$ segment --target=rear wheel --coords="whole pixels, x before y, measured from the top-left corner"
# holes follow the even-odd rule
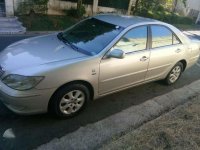
[[[179,79],[182,74],[183,70],[183,64],[180,62],[178,62],[172,69],[169,73],[165,80],[165,82],[168,86],[169,85],[176,83],[178,79]]]
[[[90,98],[90,94],[88,88],[85,86],[81,84],[73,84],[64,87],[57,91],[52,98],[50,104],[50,111],[57,116],[60,117],[64,118],[71,117],[79,113],[86,105]]]

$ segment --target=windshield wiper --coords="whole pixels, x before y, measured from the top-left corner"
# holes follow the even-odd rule
[[[71,43],[70,41],[63,37],[63,33],[61,32],[57,34],[58,39],[60,40],[65,44],[66,44],[76,51],[78,51],[88,55],[93,55],[91,53],[79,48]]]
[[[57,38],[63,42],[65,43],[65,38],[64,40],[63,33],[61,32],[57,34]]]
[[[61,34],[62,36],[62,32],[61,32],[57,34],[57,38],[62,41]]]
[[[65,44],[69,45],[72,49],[77,50],[79,49],[70,42],[70,41],[63,37],[63,33],[61,31],[60,34],[59,32],[57,36],[59,40],[60,40]]]

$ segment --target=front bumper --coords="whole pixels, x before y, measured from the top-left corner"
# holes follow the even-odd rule
[[[48,105],[49,101],[55,90],[56,89],[46,89],[42,90],[34,89],[26,91],[20,91],[14,90],[10,88],[5,85],[0,81],[0,101],[1,101],[12,111],[18,114],[31,114],[44,113],[48,111]]]

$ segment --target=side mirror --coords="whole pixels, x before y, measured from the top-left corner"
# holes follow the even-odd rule
[[[125,55],[124,51],[123,51],[119,49],[115,49],[111,51],[107,54],[107,58],[115,58],[122,59],[126,56]]]

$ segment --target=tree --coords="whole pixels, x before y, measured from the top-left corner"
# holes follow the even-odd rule
[[[77,3],[77,10],[79,10],[82,6],[82,0],[78,0]]]
[[[133,13],[134,15],[137,11],[138,5],[140,0],[136,0],[135,2],[135,6],[133,8]]]
[[[133,9],[133,14],[136,15],[134,14],[138,15],[147,16],[145,15],[149,12],[148,11],[156,10],[160,5],[161,1],[164,1],[162,0],[151,0],[151,2],[148,0],[136,0],[135,3],[135,5]]]
[[[174,3],[173,12],[176,12],[176,10],[178,2],[179,1],[183,3],[186,8],[186,4],[187,0],[174,0]]]
[[[175,12],[177,5],[179,1],[182,2],[185,6],[186,8],[186,4],[187,0],[151,0],[151,2],[148,0],[135,0],[135,4],[133,8],[132,9],[133,14],[140,14],[145,15],[145,13],[149,12],[147,11],[152,11],[154,12],[158,10],[160,11],[161,10],[165,9],[169,11],[169,10],[173,12]]]
[[[79,17],[81,17],[85,14],[86,10],[85,12],[85,7],[83,5],[82,0],[78,0],[77,3],[77,16]]]

